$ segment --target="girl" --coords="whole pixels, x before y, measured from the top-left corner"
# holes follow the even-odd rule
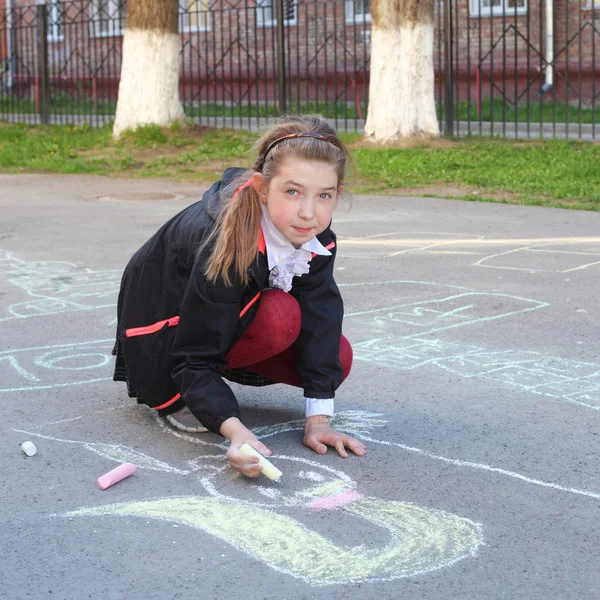
[[[258,158],[251,170],[228,168],[221,179],[205,193],[202,200],[188,207],[170,220],[134,254],[123,275],[118,304],[115,381],[126,381],[130,396],[155,409],[179,429],[194,432],[210,430],[231,440],[227,456],[231,467],[250,478],[261,474],[256,458],[243,455],[238,450],[245,441],[267,457],[272,452],[240,422],[238,402],[224,379],[255,386],[283,383],[303,388],[306,401],[305,445],[324,455],[330,445],[347,458],[346,446],[359,456],[367,451],[361,442],[330,428],[335,391],[351,370],[352,352],[349,342],[341,334],[343,302],[333,277],[336,238],[330,227],[332,213],[343,187],[348,152],[329,124],[319,116],[290,117],[272,128],[257,142]]]

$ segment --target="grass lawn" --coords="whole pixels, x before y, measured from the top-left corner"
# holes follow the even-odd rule
[[[348,181],[351,192],[362,193],[425,195],[581,209],[600,210],[600,144],[559,141],[522,141],[476,138],[401,143],[386,147],[375,147],[363,141],[359,135],[349,134],[341,136],[350,147],[356,167]],[[117,143],[112,140],[110,127],[38,126],[0,123],[0,171],[5,173],[42,172],[91,174],[131,177],[157,177],[188,181],[211,182],[217,180],[225,167],[251,165],[251,146],[257,135],[245,131],[177,126],[167,130],[151,126],[125,136]]]

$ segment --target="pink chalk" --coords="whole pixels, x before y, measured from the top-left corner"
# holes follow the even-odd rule
[[[308,504],[309,508],[320,510],[326,510],[335,508],[344,504],[352,502],[361,498],[361,494],[353,490],[349,490],[340,494],[320,498]]]
[[[124,463],[97,479],[97,483],[100,488],[104,490],[134,473],[136,469],[134,464],[126,462]]]

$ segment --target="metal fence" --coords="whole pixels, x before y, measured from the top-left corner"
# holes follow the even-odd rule
[[[598,140],[597,125],[600,115],[598,78],[600,74],[600,2],[596,0],[444,0],[436,14],[437,31],[444,42],[437,44],[437,64],[443,67],[444,90],[437,88],[438,105],[443,113],[443,124],[446,131],[454,134],[499,135],[505,137],[558,137]]]
[[[187,117],[205,125],[254,128],[285,112],[321,112],[341,130],[362,131],[368,108],[369,63],[371,26],[368,0],[181,0],[179,10],[181,45],[180,95]],[[596,79],[600,73],[600,6],[585,0],[436,0],[434,61],[437,105],[441,128],[448,134],[500,135],[504,136],[597,138],[596,123],[600,114]],[[114,119],[119,81],[126,5],[120,0],[47,0],[47,4],[0,10],[0,119],[31,122],[104,124]]]

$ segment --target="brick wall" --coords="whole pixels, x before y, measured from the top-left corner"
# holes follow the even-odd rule
[[[241,99],[270,100],[277,98],[277,59],[276,27],[259,27],[257,10],[252,0],[235,8],[221,0],[210,11],[210,30],[182,33],[182,94],[190,101],[234,103]],[[543,82],[545,65],[545,0],[530,0],[526,13],[475,17],[470,14],[469,0],[454,0],[454,45],[453,67],[460,97],[470,94],[503,95],[510,99],[537,92]],[[286,77],[291,100],[366,103],[370,44],[370,24],[348,23],[344,1],[317,0],[313,2],[300,1],[296,9],[296,24],[286,27]],[[94,94],[113,98],[118,88],[122,40],[120,35],[94,36],[88,21],[91,13],[89,0],[73,0],[62,5],[64,37],[51,42],[49,49],[50,72],[56,83],[66,90],[94,88]],[[600,31],[600,11],[580,10],[584,0],[555,0],[556,88],[560,96],[584,96],[584,102],[590,101],[594,74],[600,75],[600,35],[593,25]],[[26,31],[26,23],[35,12],[29,9],[15,34],[24,84],[35,66],[34,33]],[[443,1],[436,2],[436,44],[434,57],[438,86],[443,83]],[[25,6],[31,0],[15,0],[14,6]],[[0,16],[0,41],[6,39]]]

